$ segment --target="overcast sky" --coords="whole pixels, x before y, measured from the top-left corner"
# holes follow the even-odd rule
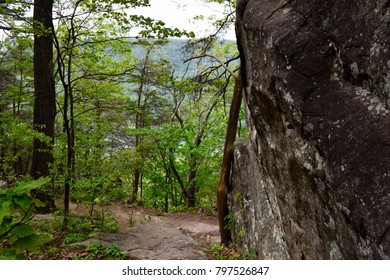
[[[128,12],[135,14],[140,14],[165,22],[168,27],[175,27],[189,31],[193,31],[197,37],[201,37],[207,34],[211,34],[215,31],[207,20],[199,21],[193,21],[194,16],[202,15],[206,18],[210,16],[214,15],[218,18],[223,18],[223,8],[219,5],[215,3],[206,3],[201,0],[151,0],[151,7],[142,7]],[[225,39],[231,39],[235,40],[235,35],[233,27],[225,36]],[[3,33],[0,29],[0,40],[2,39]],[[135,36],[137,34],[131,34]]]
[[[170,27],[177,27],[180,29],[185,29],[189,31],[194,31],[197,37],[204,35],[211,31],[210,26],[207,21],[208,20],[194,22],[193,18],[198,15],[202,15],[207,17],[215,14],[218,18],[222,17],[223,8],[216,4],[205,3],[200,0],[151,0],[151,7],[145,7],[136,9],[133,13],[141,14],[157,20],[161,20],[166,23]],[[227,39],[235,39],[234,31],[232,29],[226,36]]]

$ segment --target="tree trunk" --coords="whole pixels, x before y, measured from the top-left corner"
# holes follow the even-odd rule
[[[196,184],[194,180],[196,177],[196,171],[195,163],[191,163],[190,169],[188,173],[187,180],[188,189],[187,204],[189,208],[192,208],[196,206]]]
[[[221,238],[221,242],[226,245],[231,241],[231,237],[230,230],[227,226],[226,218],[229,214],[227,199],[229,188],[229,180],[232,162],[233,160],[233,146],[235,139],[237,130],[237,126],[239,118],[239,114],[241,106],[242,94],[242,87],[241,78],[239,77],[235,79],[235,83],[234,92],[230,108],[229,118],[225,142],[223,161],[222,163],[220,180],[217,191],[217,206],[219,226]]]
[[[74,181],[75,174],[75,153],[74,146],[75,148],[74,131],[74,125],[73,102],[73,96],[71,87],[67,87],[65,90],[64,116],[64,127],[66,132],[67,138],[67,146],[66,175],[64,185],[64,215],[63,228],[66,229],[67,227],[69,213],[70,195],[70,191],[71,185]],[[70,116],[68,118],[68,105],[69,107],[69,112]]]
[[[53,0],[35,0],[34,5],[33,18],[35,23],[34,48],[34,106],[33,121],[34,127],[37,131],[42,133],[49,138],[50,143],[34,138],[31,174],[34,179],[38,179],[40,176],[49,176],[49,166],[53,161],[51,149],[54,137],[54,127],[56,110],[55,95],[55,87],[53,69],[53,51],[52,36],[49,31],[52,26],[52,16]],[[53,194],[47,191],[39,190],[34,193],[34,196],[44,202],[46,206],[40,209],[40,212],[48,212],[55,206]]]
[[[140,181],[141,173],[139,169],[137,167],[134,171],[133,176],[133,190],[132,194],[131,203],[136,203],[138,198],[138,192]]]
[[[140,76],[139,87],[137,91],[137,108],[142,112],[138,113],[138,111],[135,116],[135,129],[137,130],[144,127],[143,123],[143,119],[145,115],[145,106],[143,106],[142,101],[144,92],[144,86],[146,73],[146,69],[150,52],[150,49],[146,54],[144,63],[141,70]],[[136,203],[138,198],[138,193],[140,181],[142,170],[139,166],[135,166],[133,174],[133,189],[131,201],[132,203]],[[142,144],[142,136],[136,134],[135,139],[135,150],[137,151],[139,146]],[[142,153],[140,155],[142,158]]]

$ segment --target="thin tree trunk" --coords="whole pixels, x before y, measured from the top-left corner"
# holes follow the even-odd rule
[[[69,213],[70,195],[70,191],[71,185],[74,180],[74,176],[75,170],[74,166],[75,164],[75,152],[74,148],[75,144],[74,137],[74,133],[73,110],[73,97],[70,88],[69,91],[65,96],[69,95],[70,115],[69,120],[67,114],[67,109],[63,111],[66,112],[66,117],[64,121],[65,123],[65,128],[67,137],[67,141],[66,174],[64,188],[64,217],[63,228],[67,228],[68,217]]]
[[[133,189],[131,202],[133,203],[137,202],[138,196],[138,192],[140,181],[141,173],[139,169],[140,168],[135,168],[133,175]]]
[[[64,126],[66,131],[67,139],[67,168],[64,187],[64,218],[63,225],[64,229],[67,229],[68,223],[69,210],[70,198],[70,191],[71,185],[74,181],[75,177],[75,136],[74,113],[74,103],[73,88],[71,82],[72,68],[72,64],[73,52],[71,51],[69,55],[69,59],[67,63],[67,70],[68,68],[67,77],[67,82],[64,88]],[[74,33],[74,28],[71,29],[72,39],[74,44],[76,40]],[[72,25],[73,27],[73,20]]]
[[[235,139],[237,130],[237,126],[239,118],[242,96],[242,87],[241,78],[239,77],[235,79],[234,92],[230,108],[229,118],[225,142],[224,153],[222,162],[220,179],[217,191],[217,207],[218,215],[219,227],[221,238],[221,242],[226,245],[231,241],[231,235],[230,230],[227,226],[226,218],[229,214],[228,204],[227,201],[227,197],[229,190],[229,180],[232,162],[233,162],[233,146]]]
[[[146,69],[149,57],[150,49],[146,54],[144,63],[141,70],[139,86],[137,93],[138,94],[137,101],[137,106],[141,113],[136,112],[135,122],[135,126],[136,130],[144,127],[145,108],[142,103],[145,79],[146,75]],[[133,174],[133,189],[131,201],[133,203],[137,202],[141,175],[142,171],[142,167],[136,165]],[[142,144],[143,138],[139,135],[135,135],[135,146],[136,152],[138,147]],[[140,156],[142,157],[142,152]]]

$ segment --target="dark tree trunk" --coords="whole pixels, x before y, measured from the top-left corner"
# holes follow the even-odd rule
[[[196,177],[196,168],[194,165],[196,164],[191,164],[190,170],[189,170],[187,178],[188,189],[188,193],[187,202],[188,207],[192,208],[196,206],[196,184],[194,180]]]
[[[37,131],[42,133],[50,139],[50,143],[34,138],[31,174],[34,179],[49,175],[49,165],[53,162],[53,158],[51,150],[51,146],[54,136],[54,128],[56,108],[55,97],[55,88],[53,70],[53,51],[52,36],[49,31],[52,26],[52,16],[53,0],[35,0],[34,5],[33,19],[35,23],[34,48],[34,107],[33,120],[34,126]],[[54,207],[54,199],[52,194],[46,191],[36,191],[34,195],[47,205],[39,211],[47,212]]]
[[[137,168],[135,168],[133,176],[134,176],[133,181],[133,189],[131,201],[133,203],[137,202],[138,196],[138,191],[140,183],[141,173],[139,169]]]

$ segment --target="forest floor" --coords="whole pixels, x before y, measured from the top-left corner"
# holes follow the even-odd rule
[[[116,260],[124,259],[153,260],[166,260],[231,259],[247,259],[248,256],[244,255],[233,245],[225,246],[220,244],[219,229],[216,214],[206,209],[200,209],[196,212],[174,213],[164,213],[126,204],[112,203],[108,205],[101,205],[93,210],[101,217],[91,224],[91,216],[88,209],[81,204],[70,204],[70,214],[67,231],[62,230],[62,215],[35,215],[34,222],[43,232],[50,236],[39,252],[26,254],[28,259],[61,260],[111,259]],[[102,223],[100,229],[96,231],[97,223]]]
[[[211,259],[213,258],[210,248],[213,244],[219,244],[220,240],[219,235],[218,222],[215,213],[205,213],[206,211],[201,209],[196,213],[187,212],[185,213],[164,213],[145,209],[141,207],[136,207],[125,204],[114,203],[114,204],[104,206],[104,212],[107,216],[106,219],[115,219],[119,226],[119,231],[115,233],[99,233],[95,236],[82,242],[78,242],[72,245],[82,248],[95,243],[100,243],[106,246],[114,245],[120,248],[134,259]],[[88,213],[82,204],[77,205],[71,205],[71,212],[75,214],[83,215]]]

